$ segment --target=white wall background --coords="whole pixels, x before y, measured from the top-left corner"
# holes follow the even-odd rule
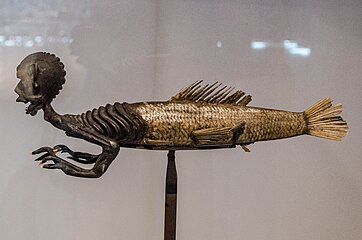
[[[15,102],[16,95],[13,91],[16,84],[15,68],[27,54],[37,51],[48,51],[57,54],[66,65],[67,79],[64,89],[54,102],[55,109],[61,113],[80,113],[107,103],[127,101],[166,100],[181,88],[198,79],[208,82],[220,81],[253,94],[253,106],[302,111],[323,97],[331,97],[344,105],[343,115],[350,125],[350,133],[341,143],[305,136],[292,139],[250,145],[251,153],[244,153],[241,149],[206,151],[176,152],[179,187],[177,239],[236,240],[240,239],[297,240],[313,239],[330,240],[357,240],[362,238],[362,130],[362,3],[358,0],[335,1],[229,0],[150,0],[64,1],[44,0],[18,1],[2,0],[0,4],[0,147],[1,151],[0,176],[0,239],[54,240],[103,239],[158,240],[163,238],[164,184],[166,161],[166,152],[123,149],[106,174],[100,179],[81,179],[69,177],[58,171],[39,169],[29,153],[42,146],[52,146],[63,142],[74,149],[96,153],[99,149],[89,143],[67,137],[42,119],[42,112],[34,118],[24,114],[24,105]],[[284,47],[285,40],[297,42],[298,48],[289,49]],[[256,46],[266,46],[261,49],[252,49]]]

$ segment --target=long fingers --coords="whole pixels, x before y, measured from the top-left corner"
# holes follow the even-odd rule
[[[64,152],[71,154],[69,155],[73,155],[74,153],[70,148],[65,145],[62,145],[60,144],[53,147],[53,149],[57,152],[65,153]]]
[[[38,149],[33,151],[32,154],[33,155],[34,155],[45,152],[50,155],[55,156],[56,152],[56,150],[54,153],[54,149],[50,147],[42,147]]]

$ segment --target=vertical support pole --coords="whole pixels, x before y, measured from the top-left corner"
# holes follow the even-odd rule
[[[170,150],[167,155],[168,159],[166,177],[166,184],[165,205],[164,240],[176,240],[176,223],[177,201],[177,173],[175,161],[175,150]]]

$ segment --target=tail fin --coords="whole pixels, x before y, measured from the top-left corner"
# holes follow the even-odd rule
[[[324,98],[309,108],[304,112],[306,118],[307,124],[307,130],[310,135],[333,140],[340,140],[346,135],[348,131],[348,127],[346,122],[338,115],[342,113],[342,105],[338,104],[332,107],[332,99],[328,98]]]

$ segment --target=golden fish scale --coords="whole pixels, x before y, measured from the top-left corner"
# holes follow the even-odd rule
[[[293,136],[305,133],[306,129],[306,125],[303,113],[292,112],[259,108],[247,107],[229,104],[217,104],[197,102],[150,102],[146,103],[139,103],[133,105],[134,110],[143,118],[147,125],[147,132],[144,138],[145,143],[180,145],[188,145],[192,144],[191,135],[193,131],[202,129],[213,128],[233,127],[245,121],[245,128],[237,142],[239,144],[246,144],[258,141],[268,140]]]
[[[258,108],[246,107],[243,113],[243,118],[246,123],[244,133],[240,136],[239,141],[242,144],[246,144],[258,141],[262,141],[269,140],[285,138],[303,134],[307,133],[307,126],[303,112],[293,112],[278,110]]]

